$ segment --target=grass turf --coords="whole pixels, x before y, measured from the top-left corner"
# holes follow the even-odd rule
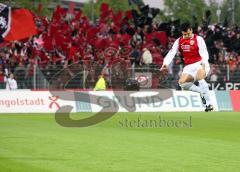
[[[39,114],[0,114],[0,172],[74,172],[78,171],[85,172],[100,172],[116,171],[123,172],[133,171],[153,172],[157,171],[172,172],[185,171],[193,172],[203,171],[201,172],[239,171],[240,165],[240,113],[226,112],[196,113],[183,112],[181,113],[119,113],[112,118],[97,125],[85,128],[65,128],[58,125],[55,121],[53,115]],[[138,127],[131,127],[128,125],[122,125],[126,119],[130,121],[137,120],[140,115],[142,120],[156,120],[158,116],[165,120],[186,120],[192,117],[192,127],[185,127],[181,128],[173,127],[160,127],[156,128]],[[88,116],[82,114],[74,114],[72,118],[77,119]]]

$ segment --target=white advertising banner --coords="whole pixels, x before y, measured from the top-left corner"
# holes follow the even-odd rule
[[[103,108],[109,108],[114,107],[114,109],[118,109],[118,112],[126,112],[130,111],[135,112],[159,112],[190,111],[204,111],[204,107],[202,106],[201,99],[198,93],[187,91],[172,91],[171,96],[162,99],[161,97],[155,96],[156,92],[147,91],[143,92],[136,92],[130,95],[119,95],[115,92],[109,91],[102,91],[96,92],[92,91],[88,92],[84,92],[88,96],[82,97],[80,94],[72,92],[64,92],[59,98],[57,91],[55,95],[54,95],[48,91],[39,91],[20,90],[16,91],[0,91],[0,113],[54,113],[62,107],[65,106],[69,106],[73,107],[72,112],[99,112]],[[215,112],[219,110],[218,109],[216,98],[214,91],[211,91],[211,97]],[[92,96],[95,97],[93,102]],[[86,101],[84,103],[83,99]]]
[[[62,100],[58,97],[53,95],[48,91],[41,91],[17,90],[15,91],[0,91],[0,113],[51,113],[55,112],[62,106],[66,105],[70,105],[74,107],[73,111],[75,112],[75,102],[73,101],[68,101]]]
[[[159,98],[158,97],[154,97],[154,92],[139,92],[135,93],[129,97],[125,97],[123,96],[120,98],[116,96],[113,92],[89,92],[90,95],[98,95],[99,97],[97,101],[99,105],[93,104],[90,105],[92,106],[87,106],[87,104],[80,109],[81,108],[76,108],[76,110],[80,112],[85,110],[86,111],[99,112],[103,107],[105,108],[109,108],[109,106],[119,106],[119,112],[128,112],[127,108],[125,108],[120,104],[123,104],[128,107],[130,108],[135,104],[136,108],[135,112],[163,112],[196,111],[204,111],[205,107],[203,107],[201,99],[199,94],[189,91],[173,91],[173,95],[167,99],[161,99],[161,95],[159,100]],[[215,94],[214,91],[210,91],[210,96],[214,107],[214,111],[218,111],[218,107]],[[109,101],[103,100],[102,102],[103,97],[107,97],[112,100],[115,100],[113,101]],[[144,101],[139,98],[142,98],[145,97]],[[121,101],[122,103],[119,102]],[[116,103],[113,102],[118,102]]]

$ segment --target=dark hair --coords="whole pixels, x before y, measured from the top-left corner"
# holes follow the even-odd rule
[[[186,23],[182,23],[181,26],[181,31],[182,31],[186,32],[187,30],[192,28],[190,23],[188,22],[184,22]]]

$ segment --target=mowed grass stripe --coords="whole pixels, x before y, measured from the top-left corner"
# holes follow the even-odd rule
[[[240,113],[187,113],[177,113],[119,113],[112,118],[97,125],[86,128],[65,128],[58,125],[54,120],[53,114],[32,114],[20,115],[16,114],[8,115],[0,115],[0,167],[1,171],[44,171],[57,172],[61,171],[65,172],[76,171],[212,171],[238,171],[239,167],[240,153],[239,128],[240,130]],[[159,115],[165,119],[175,120],[180,119],[185,119],[191,115],[193,128],[124,128],[119,125],[119,120],[123,120],[126,118],[130,120],[137,120],[140,114],[142,119],[155,119]],[[87,115],[78,115],[74,114],[74,119],[87,117]]]

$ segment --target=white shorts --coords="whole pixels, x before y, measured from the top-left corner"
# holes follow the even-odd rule
[[[201,66],[202,62],[200,61],[192,64],[190,64],[188,65],[183,68],[183,70],[182,74],[187,74],[191,75],[194,79],[195,80],[196,80],[196,76],[199,69],[202,69],[202,64]],[[209,65],[206,65],[205,68],[206,76],[207,76],[210,70],[210,69]]]

